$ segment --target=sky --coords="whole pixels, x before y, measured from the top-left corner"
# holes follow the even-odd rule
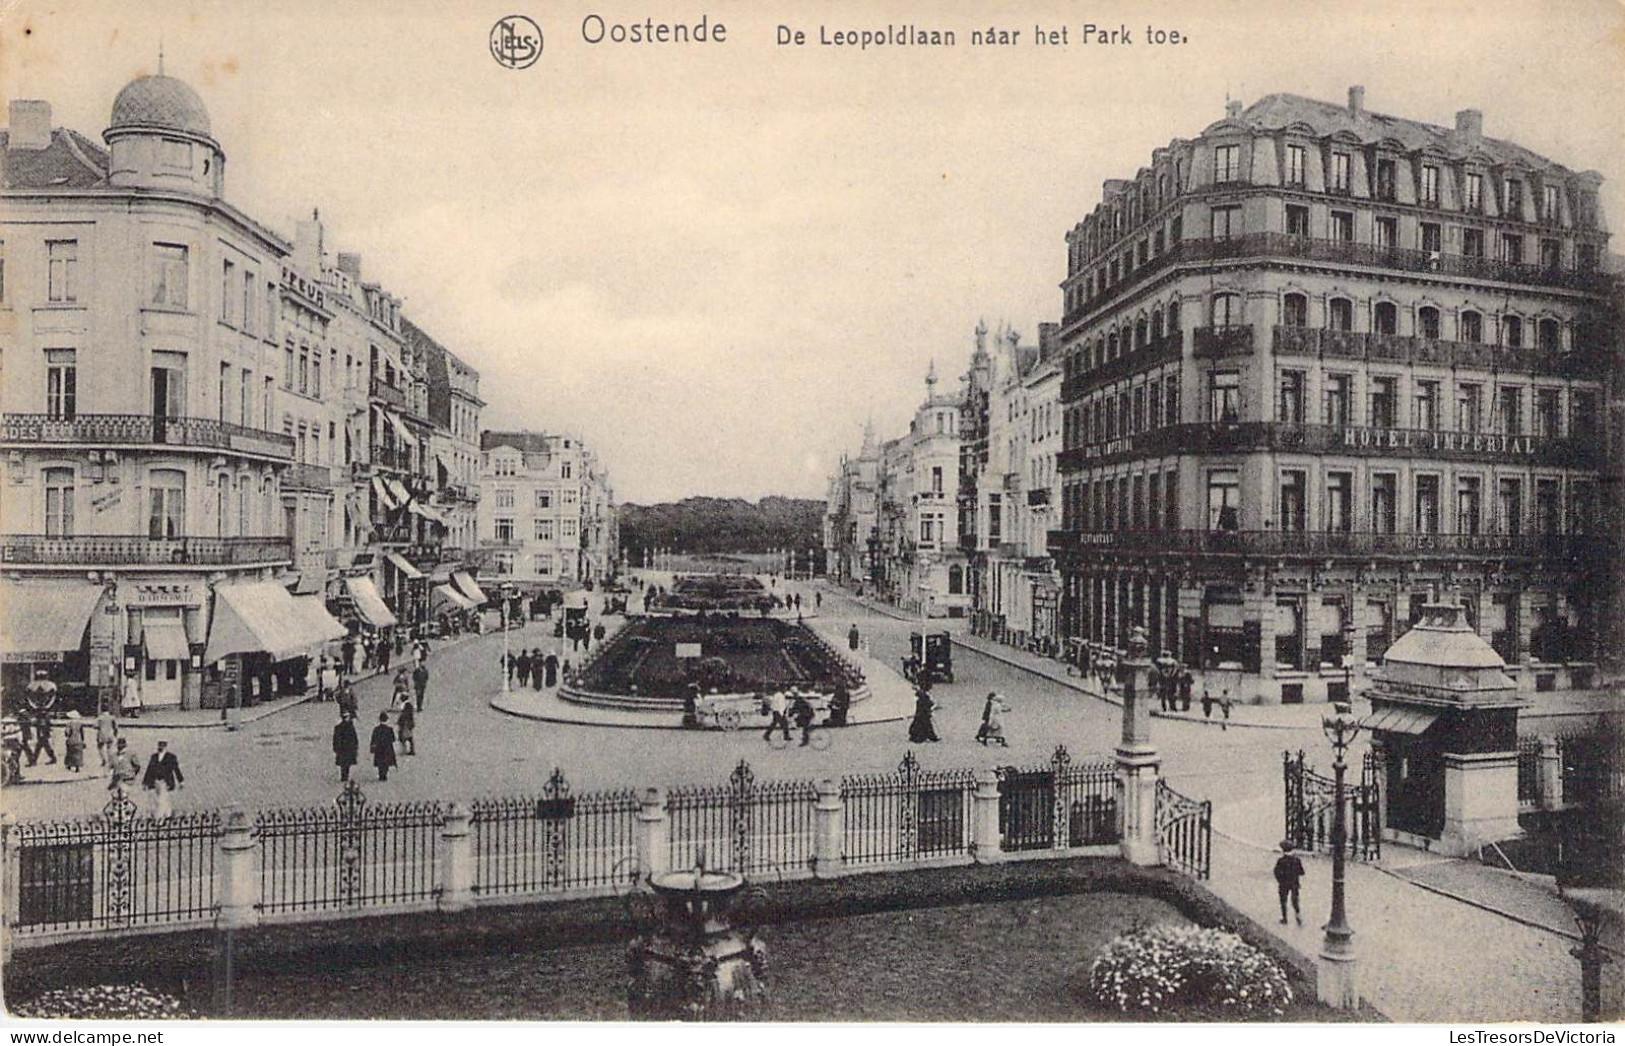
[[[330,249],[360,252],[366,279],[384,283],[422,327],[480,371],[485,427],[577,432],[599,450],[622,502],[698,496],[821,496],[841,452],[856,450],[868,418],[883,439],[904,433],[933,359],[947,386],[967,363],[977,322],[1007,323],[1035,342],[1037,323],[1059,319],[1066,231],[1098,202],[1103,179],[1130,176],[1173,137],[1192,137],[1223,115],[1225,101],[1284,91],[1342,102],[1350,84],[1364,84],[1368,109],[1449,125],[1460,108],[1482,109],[1485,132],[1604,177],[1604,211],[1625,221],[1625,13],[1613,0],[1323,3],[807,2],[473,2],[59,2],[0,0],[0,94],[50,100],[55,123],[99,138],[117,90],[158,63],[200,91],[228,160],[226,198],[283,234],[319,206]],[[587,44],[581,23],[592,12],[611,22],[723,22],[728,37],[718,44]],[[906,23],[955,30],[953,49],[819,47],[817,33]],[[487,49],[493,22],[519,12],[543,27],[544,52],[528,70],[502,68]],[[1132,45],[1082,45],[1083,22],[1129,26]],[[1016,46],[971,47],[972,29],[1021,29]],[[1033,25],[1069,28],[1067,47],[1033,45]],[[1151,46],[1146,25],[1180,30],[1188,44]],[[808,46],[777,46],[779,24],[808,33]]]

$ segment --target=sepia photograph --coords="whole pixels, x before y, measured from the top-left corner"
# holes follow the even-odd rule
[[[1616,0],[1164,0],[451,0],[0,0],[0,1020],[10,1043],[431,1042],[445,1035],[628,1037],[659,1021],[681,1042],[791,1035],[1030,1034],[1343,1038],[1379,1024],[1419,1041],[1612,1044],[1625,1011],[1625,256],[1609,229],[1625,217],[1625,7]]]

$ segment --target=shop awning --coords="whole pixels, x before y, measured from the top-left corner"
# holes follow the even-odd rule
[[[325,591],[326,575],[325,569],[318,570],[308,570],[294,576],[290,583],[285,582],[290,592],[296,596],[320,594]]]
[[[1437,720],[1439,713],[1420,709],[1390,707],[1374,713],[1365,720],[1364,725],[1368,730],[1396,733],[1417,734],[1423,733]]]
[[[205,655],[205,662],[213,663],[233,654],[264,652],[279,661],[294,656],[307,646],[304,627],[294,599],[281,584],[271,581],[216,586],[213,619]]]
[[[170,660],[188,662],[190,657],[189,641],[183,625],[179,620],[153,620],[143,623],[143,641],[147,658],[151,660]]]
[[[451,586],[443,584],[435,587],[433,591],[436,596],[450,603],[460,609],[467,610],[475,608],[475,604]]]
[[[400,504],[386,485],[383,477],[374,476],[372,480],[373,490],[381,502],[389,509],[397,509]]]
[[[391,477],[382,477],[389,490],[398,506],[406,506],[412,499],[412,495],[401,482]]]
[[[417,439],[412,432],[398,416],[391,411],[383,410],[382,412],[396,432],[398,438],[408,445],[415,443]]]
[[[409,511],[425,519],[443,526],[447,525],[446,519],[434,508],[413,500],[408,506]]]
[[[452,578],[454,585],[469,599],[476,605],[482,605],[488,602],[489,598],[470,576],[466,571],[453,571]]]
[[[374,627],[382,628],[396,624],[397,619],[379,595],[370,577],[347,577],[345,581],[346,589],[354,602],[358,613],[363,620]]]
[[[91,614],[102,593],[101,587],[84,581],[63,580],[46,583],[26,583],[0,582],[0,657],[9,662],[36,661],[59,661],[63,652],[79,650]]]
[[[385,557],[399,572],[409,579],[418,579],[423,577],[422,573],[403,556],[395,552],[386,552]]]
[[[305,636],[307,648],[313,648],[325,643],[343,638],[347,633],[346,627],[329,613],[322,598],[315,596],[303,596],[294,598],[294,603],[298,609]]]

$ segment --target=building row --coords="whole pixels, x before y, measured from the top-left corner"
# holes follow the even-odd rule
[[[1608,234],[1597,196],[1602,179],[1483,134],[1481,113],[1466,110],[1447,128],[1368,111],[1357,87],[1343,106],[1280,93],[1227,112],[1193,139],[1172,139],[1134,177],[1106,181],[1099,204],[1068,232],[1060,318],[1028,349],[1006,334],[978,341],[961,393],[958,535],[969,614],[978,632],[1051,652],[1122,647],[1134,625],[1146,627],[1153,646],[1252,699],[1284,703],[1336,699],[1437,601],[1457,603],[1525,690],[1591,687],[1620,649],[1622,421],[1619,283],[1607,273]],[[881,479],[868,479],[868,448],[832,479],[827,534],[831,573],[877,583],[891,574]]]

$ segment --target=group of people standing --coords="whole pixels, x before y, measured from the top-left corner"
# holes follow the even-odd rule
[[[556,653],[549,652],[545,653],[535,648],[505,655],[503,662],[507,678],[512,683],[516,678],[520,688],[530,685],[537,691],[557,685],[562,661]]]

